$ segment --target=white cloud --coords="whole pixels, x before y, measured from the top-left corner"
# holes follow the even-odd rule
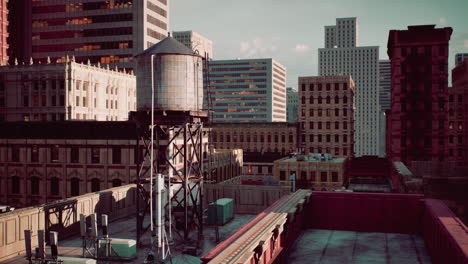
[[[275,44],[279,39],[264,40],[263,38],[256,38],[249,41],[242,41],[240,44],[240,55],[245,58],[250,58],[257,57],[255,58],[266,57],[273,57],[278,49],[278,46]]]
[[[447,26],[448,24],[448,22],[446,18],[442,17],[440,18],[439,19],[439,24],[442,26]]]
[[[304,44],[296,44],[296,45],[293,50],[294,52],[301,53],[306,53],[310,51],[310,47],[308,45]]]

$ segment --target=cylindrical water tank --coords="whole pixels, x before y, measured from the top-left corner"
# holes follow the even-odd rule
[[[194,52],[170,36],[136,56],[137,60],[137,111],[144,111],[151,110],[152,86],[154,84],[154,110],[181,111],[198,111],[202,109],[203,103],[203,61],[201,57],[193,53]],[[153,59],[153,67],[150,66]]]

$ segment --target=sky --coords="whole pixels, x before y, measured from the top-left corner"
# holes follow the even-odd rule
[[[318,74],[318,48],[324,48],[324,25],[336,25],[336,18],[345,17],[357,17],[359,34],[358,46],[379,46],[380,59],[388,59],[386,47],[389,29],[406,29],[408,25],[434,24],[438,27],[452,27],[453,31],[450,42],[449,69],[454,68],[455,53],[468,53],[468,0],[320,0],[170,0],[170,31],[193,30],[213,40],[213,58],[218,59],[273,58],[287,68],[287,86],[297,88],[298,76],[313,76]]]

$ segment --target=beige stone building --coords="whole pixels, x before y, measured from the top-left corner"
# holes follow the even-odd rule
[[[291,124],[284,122],[263,122],[259,123],[221,123],[211,124],[212,132],[212,139],[213,143],[216,148],[230,149],[237,148],[243,149],[244,152],[248,153],[252,152],[265,153],[279,153],[284,155],[288,153],[296,151],[297,141],[296,142],[297,132],[296,124]]]
[[[350,76],[322,76],[318,77],[299,77],[299,136],[298,134],[299,146],[302,153],[327,153],[339,157],[346,157],[353,156],[354,152],[354,143],[353,139],[354,133],[354,82]]]
[[[5,204],[17,207],[21,207],[43,203],[132,183],[136,180],[136,128],[133,122],[82,122],[6,122],[0,123],[0,204]],[[203,154],[205,162],[204,171],[212,169],[212,173],[206,180],[222,181],[240,175],[243,163],[242,150],[214,150],[213,156],[209,155],[207,137],[203,137]],[[173,160],[175,170],[183,170],[183,161],[179,156]],[[179,137],[174,140],[178,146],[182,146],[183,138]]]
[[[100,65],[94,66],[77,63],[72,58],[64,63],[58,63],[0,66],[0,121],[49,121],[72,120],[121,121],[128,119],[129,111],[136,110],[136,78],[133,74],[102,67]]]
[[[273,171],[275,180],[279,181],[280,185],[291,185],[292,181],[289,176],[293,174],[296,175],[296,188],[299,189],[301,188],[325,191],[330,191],[339,189],[343,186],[346,160],[345,158],[336,158],[331,155],[318,153],[301,156],[288,157],[275,161]]]

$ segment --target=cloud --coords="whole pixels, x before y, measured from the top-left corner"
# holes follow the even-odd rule
[[[247,58],[252,58],[257,57],[255,58],[266,57],[273,57],[278,49],[278,47],[275,42],[279,41],[279,38],[273,38],[270,40],[266,40],[262,38],[257,38],[247,41],[242,41],[240,44],[240,56]]]
[[[442,17],[440,18],[439,19],[439,24],[442,26],[447,26],[448,24],[448,22],[446,18]]]
[[[294,52],[299,53],[306,53],[310,51],[311,50],[309,46],[305,44],[296,44],[296,45],[293,49]]]

